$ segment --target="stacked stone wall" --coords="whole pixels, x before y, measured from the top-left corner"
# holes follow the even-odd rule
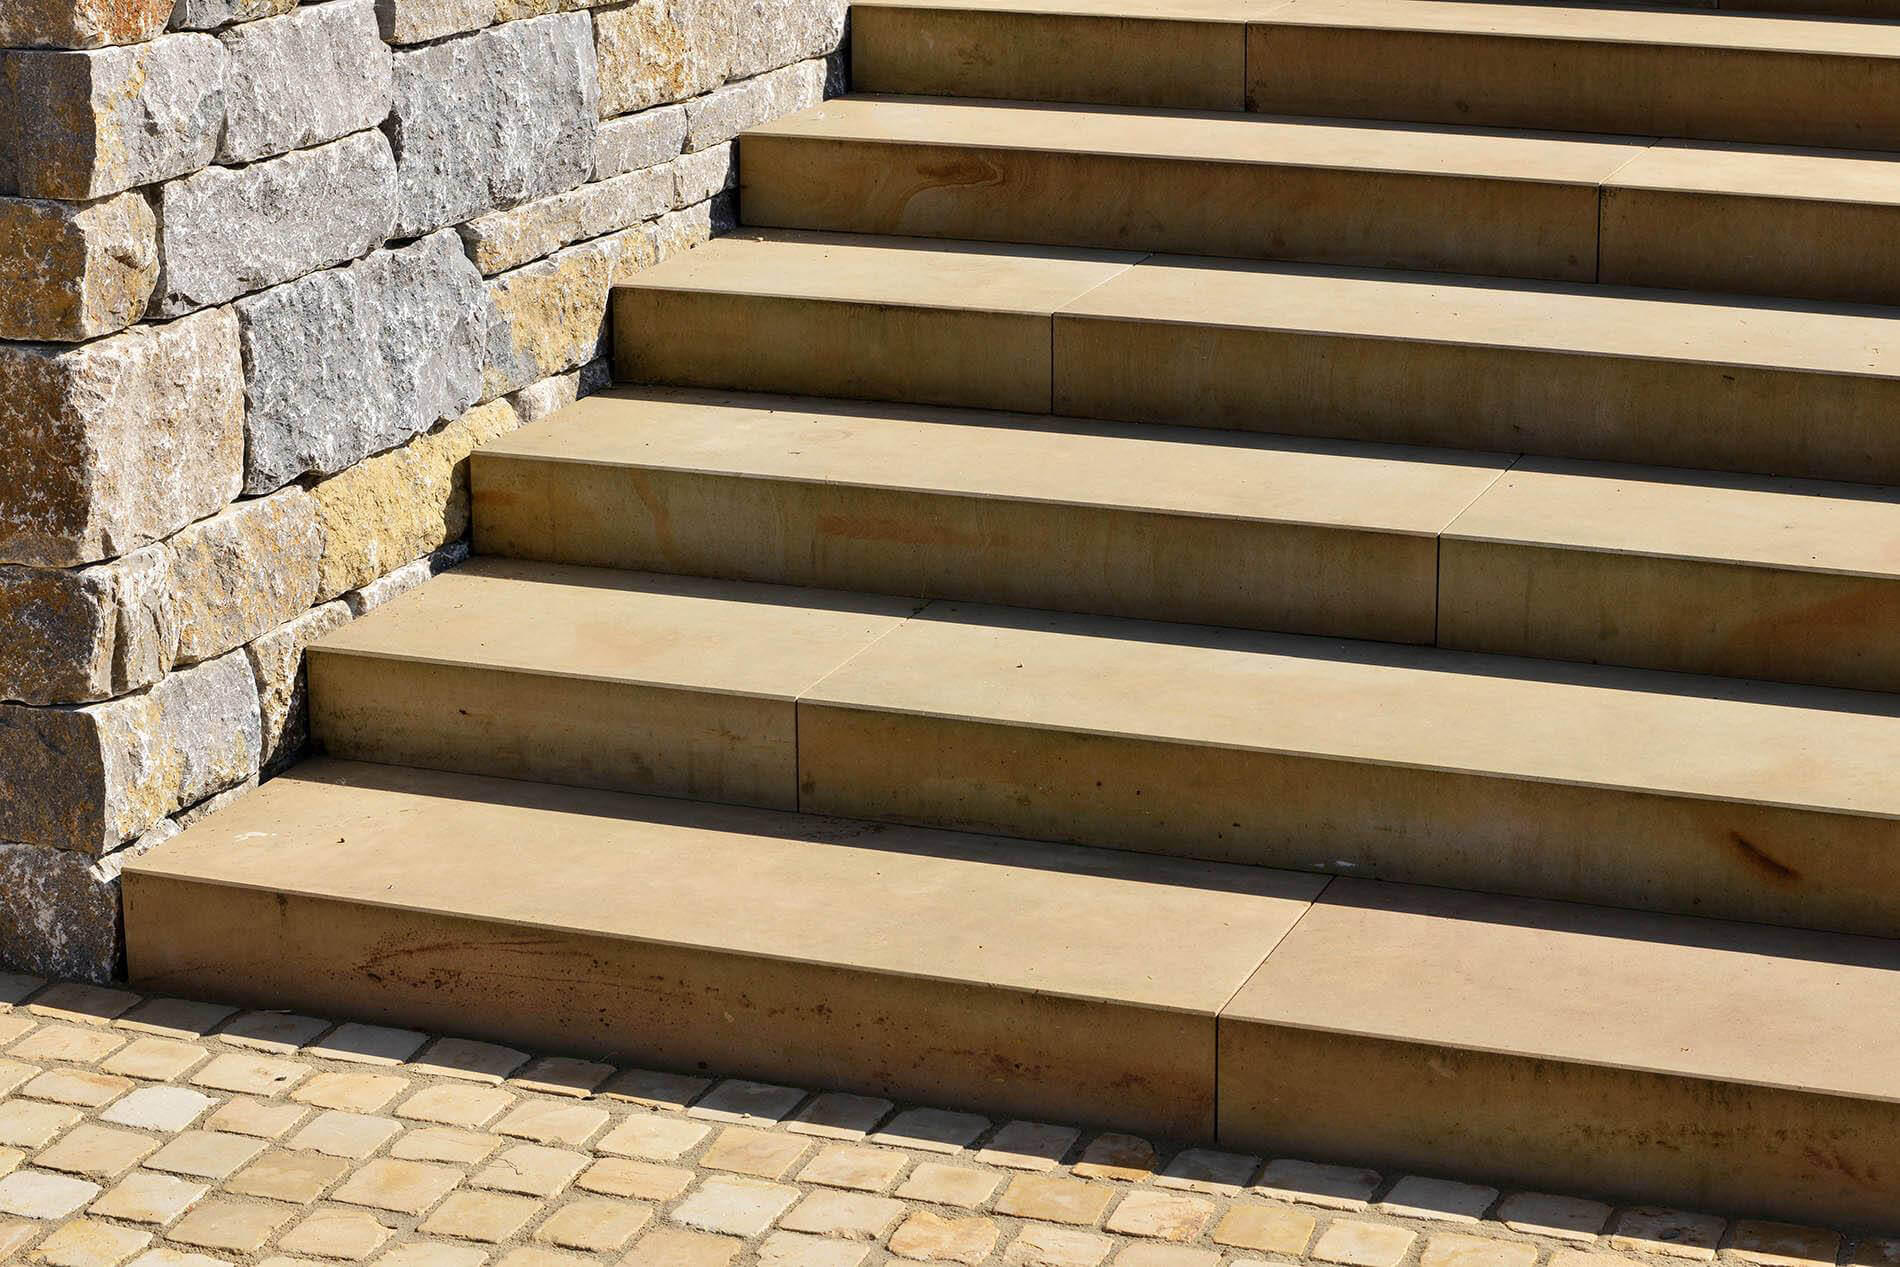
[[[604,383],[607,292],[617,282],[724,229],[733,217],[738,131],[820,101],[839,77],[843,0],[0,0],[0,966],[99,980],[115,972],[121,939],[117,877],[123,863],[298,758],[308,745],[301,688],[303,649],[313,640],[466,556],[468,452]]]

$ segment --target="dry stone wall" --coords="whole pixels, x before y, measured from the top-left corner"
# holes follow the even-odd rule
[[[839,78],[844,0],[0,0],[0,966],[100,980],[114,973],[120,951],[118,874],[125,862],[299,757],[308,745],[301,664],[307,644],[466,556],[468,452],[604,383],[606,297],[612,284],[727,227],[734,211],[736,133],[821,100]]]

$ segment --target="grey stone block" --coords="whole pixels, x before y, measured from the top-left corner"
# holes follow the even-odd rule
[[[177,636],[170,599],[170,557],[164,545],[153,545],[103,564],[75,570],[0,566],[0,657],[0,700],[33,704],[92,703],[150,685],[168,670],[176,656]]]
[[[328,0],[276,17],[231,28],[218,36],[229,55],[225,80],[226,124],[218,156],[222,162],[241,162],[312,146],[379,125],[390,112],[394,59],[379,33],[372,0]]]
[[[648,109],[638,113],[604,121],[599,125],[596,136],[595,180],[601,180],[654,166],[679,156],[683,150],[686,131],[685,108],[676,104]]]
[[[676,206],[677,185],[672,168],[663,165],[597,182],[477,218],[458,228],[473,262],[487,276],[527,264],[575,242],[606,235],[662,214]]]
[[[825,100],[829,68],[824,60],[808,60],[729,85],[686,104],[687,121],[686,150],[690,152],[708,149],[728,142],[746,129],[809,108]]]
[[[170,24],[177,30],[210,31],[235,23],[255,21],[286,13],[296,7],[297,0],[177,0]]]

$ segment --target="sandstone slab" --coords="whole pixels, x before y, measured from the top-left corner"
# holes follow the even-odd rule
[[[399,250],[379,251],[352,265],[307,276],[236,302],[242,328],[248,396],[245,488],[252,492],[266,492],[306,473],[333,474],[464,411],[480,394],[480,359],[487,323],[480,278],[453,232],[441,232]]]
[[[586,13],[567,13],[529,19],[395,55],[394,104],[388,127],[398,165],[400,234],[408,237],[465,221],[479,214],[571,188],[588,178],[594,166],[597,85],[592,25]]]
[[[736,82],[686,103],[687,128],[686,151],[697,151],[725,143],[747,129],[819,104],[825,99],[831,70],[824,60],[808,60]]]
[[[594,178],[600,180],[658,165],[680,155],[684,146],[686,131],[685,108],[679,104],[652,108],[623,117],[604,120],[597,129]]]
[[[29,199],[0,199],[0,290],[9,301],[0,308],[0,339],[78,341],[113,333],[136,321],[143,312],[158,275],[156,223],[148,202],[130,191],[91,204]]]
[[[86,49],[144,42],[164,32],[173,7],[171,0],[11,0],[0,12],[0,47],[27,48]]]
[[[169,669],[176,656],[177,631],[170,600],[170,556],[163,545],[147,547],[104,564],[75,570],[0,566],[0,624],[9,635],[0,641],[0,700],[40,705],[93,702],[149,686]]]
[[[0,781],[13,793],[0,802],[0,841],[66,849],[101,856],[151,829],[168,815],[245,780],[256,771],[260,742],[257,694],[248,660],[236,652],[166,676],[148,690],[97,704],[58,708],[0,705]]]
[[[316,145],[376,126],[388,115],[392,101],[393,57],[380,35],[372,0],[330,0],[277,17],[236,26],[218,36],[229,54],[225,78],[225,128],[218,155],[221,162],[242,162]]]
[[[88,51],[17,51],[0,55],[12,105],[0,105],[0,123],[13,129],[12,163],[0,162],[0,191],[31,197],[75,200],[94,199],[194,171],[213,160],[224,118],[223,90],[226,54],[218,40],[202,34],[176,33],[141,44]]]
[[[602,236],[654,218],[676,207],[678,182],[671,165],[663,165],[610,178],[479,217],[458,228],[474,264],[487,276],[531,263],[573,243]]]
[[[219,514],[189,526],[169,542],[172,614],[178,633],[177,662],[189,664],[222,655],[307,610],[314,600],[321,540],[314,501],[309,493],[294,487],[260,498],[238,502]]]
[[[0,344],[0,430],[9,440],[0,450],[0,561],[67,567],[125,553],[162,538],[226,504],[239,490],[244,450],[244,409],[237,323],[229,311],[212,311],[159,326],[140,326],[70,349],[41,345]]]
[[[153,307],[162,315],[176,315],[262,289],[362,256],[388,239],[395,225],[396,169],[388,141],[379,131],[365,131],[338,141],[240,167],[212,167],[160,187],[158,222],[163,267]]]

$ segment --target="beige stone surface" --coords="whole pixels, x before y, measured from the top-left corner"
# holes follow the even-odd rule
[[[149,204],[138,193],[124,193],[91,204],[0,198],[0,283],[10,300],[0,318],[0,338],[73,341],[95,338],[125,328],[140,317],[156,283],[158,266],[155,221]]]
[[[926,1161],[920,1163],[897,1191],[899,1197],[967,1209],[975,1209],[986,1203],[1002,1182],[1002,1177],[996,1173]]]
[[[1415,1233],[1406,1228],[1341,1219],[1331,1222],[1312,1249],[1312,1256],[1321,1262],[1342,1264],[1352,1267],[1395,1267],[1404,1257],[1416,1237]]]
[[[135,1223],[168,1226],[211,1190],[208,1186],[172,1176],[140,1170],[133,1172],[88,1207],[91,1213]]]
[[[904,1154],[881,1149],[833,1145],[823,1149],[797,1173],[800,1182],[873,1192],[887,1192],[907,1165]]]
[[[1713,1260],[1723,1236],[1727,1221],[1714,1215],[1652,1206],[1628,1208],[1618,1216],[1608,1243],[1612,1249],[1703,1261]]]
[[[41,47],[65,49],[95,48],[110,45],[140,43],[163,32],[174,6],[163,0],[21,0],[0,16],[0,47]]]
[[[332,1196],[336,1201],[404,1214],[421,1215],[438,1203],[462,1178],[461,1172],[444,1166],[415,1162],[382,1159],[371,1161],[355,1172]]]
[[[545,259],[491,278],[486,285],[490,310],[482,396],[497,397],[582,365],[598,356],[605,337],[609,287],[629,280],[660,257],[655,228],[638,225],[554,253]]]
[[[810,1144],[793,1136],[744,1127],[727,1127],[700,1156],[698,1164],[706,1168],[770,1179],[783,1179],[809,1151]]]
[[[1052,1169],[1064,1158],[1080,1134],[1076,1129],[1053,1124],[1016,1121],[1003,1125],[976,1154],[976,1161],[1017,1170],[1044,1171]]]
[[[1539,1257],[1538,1247],[1530,1243],[1456,1234],[1439,1234],[1429,1237],[1420,1259],[1421,1267],[1428,1264],[1432,1267],[1531,1267]]]
[[[350,1169],[348,1161],[314,1152],[274,1151],[265,1154],[224,1182],[223,1189],[239,1195],[263,1197],[305,1205],[317,1199]]]
[[[167,589],[178,634],[177,660],[186,664],[209,659],[248,642],[309,609],[317,594],[317,563],[323,548],[316,501],[300,488],[286,488],[268,496],[242,501],[218,514],[187,527],[166,543],[170,564]]]
[[[1121,1234],[1178,1242],[1196,1241],[1216,1209],[1212,1202],[1201,1198],[1165,1192],[1132,1192],[1122,1198],[1104,1224],[1106,1230]]]
[[[294,1217],[290,1210],[266,1203],[213,1198],[198,1205],[167,1231],[167,1238],[182,1244],[211,1250],[251,1255],[262,1249],[275,1233]]]
[[[890,1246],[893,1253],[905,1258],[977,1264],[986,1260],[998,1238],[999,1228],[994,1221],[980,1216],[946,1217],[927,1211],[919,1211],[910,1215],[891,1237]]]
[[[1090,1226],[1098,1223],[1117,1195],[1113,1189],[1105,1185],[1063,1177],[1032,1175],[1020,1175],[1011,1179],[997,1202],[998,1213],[1046,1222]]]
[[[53,1267],[115,1267],[146,1247],[152,1240],[152,1233],[121,1227],[96,1220],[79,1219],[59,1225],[35,1250],[30,1261]]]
[[[279,1239],[278,1247],[288,1253],[312,1255],[355,1262],[369,1258],[395,1231],[367,1213],[359,1211],[321,1210],[309,1215]]]
[[[452,1126],[479,1128],[487,1125],[515,1101],[515,1097],[506,1091],[489,1087],[446,1084],[421,1088],[393,1110],[396,1116]]]
[[[679,1196],[695,1179],[694,1171],[611,1157],[597,1161],[575,1180],[575,1186],[586,1191],[658,1202],[669,1201]]]
[[[1316,1225],[1315,1217],[1305,1212],[1261,1204],[1237,1203],[1227,1209],[1210,1233],[1210,1238],[1220,1245],[1296,1257],[1302,1255],[1310,1242]]]
[[[424,1234],[449,1236],[488,1243],[498,1243],[509,1239],[542,1212],[543,1203],[538,1199],[491,1192],[465,1192],[452,1193],[419,1228]]]
[[[637,1233],[650,1222],[653,1212],[649,1207],[620,1201],[591,1198],[582,1198],[567,1203],[539,1225],[534,1234],[535,1239],[570,1249],[598,1253],[616,1252],[625,1248]]]

